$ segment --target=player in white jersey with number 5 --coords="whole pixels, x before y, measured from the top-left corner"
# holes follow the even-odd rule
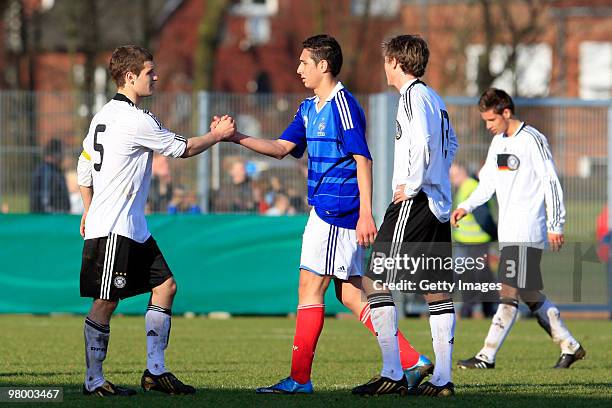
[[[541,292],[543,285],[540,268],[542,250],[548,241],[553,251],[559,250],[564,242],[563,228],[565,217],[562,192],[548,143],[544,135],[534,128],[514,116],[514,104],[510,96],[502,90],[490,88],[481,95],[479,102],[479,110],[488,130],[494,135],[485,163],[479,174],[479,185],[466,200],[452,214],[451,221],[454,226],[469,212],[486,202],[496,193],[499,206],[498,234],[501,252],[499,267],[499,277],[502,284],[499,307],[493,319],[482,349],[474,357],[458,362],[459,367],[466,369],[476,368],[491,369],[495,367],[496,355],[510,331],[517,317],[519,296],[528,306],[540,324],[561,348],[561,355],[554,368],[568,368],[576,361],[583,358],[587,353],[566,327],[556,306]]]
[[[216,143],[233,135],[235,131],[233,120],[226,116],[216,123],[214,129],[202,136],[186,139],[166,129],[154,115],[138,106],[140,99],[152,95],[157,78],[152,54],[142,47],[130,45],[119,47],[113,53],[108,67],[119,92],[93,117],[78,164],[78,179],[85,209],[81,222],[81,235],[85,238],[80,279],[81,297],[93,297],[93,304],[84,324],[86,368],[83,390],[84,395],[111,396],[127,396],[135,394],[134,390],[117,386],[106,380],[101,366],[106,356],[110,333],[110,319],[120,299],[151,292],[145,319],[147,342],[147,368],[140,380],[144,391],[155,390],[170,394],[194,394],[195,388],[183,383],[166,369],[164,355],[168,342],[171,323],[171,309],[176,290],[176,282],[162,254],[147,227],[144,212],[150,184],[153,152],[176,158],[197,155]]]

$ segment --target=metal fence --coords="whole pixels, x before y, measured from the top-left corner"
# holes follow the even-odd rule
[[[281,161],[255,154],[231,143],[221,143],[195,159],[181,160],[155,158],[149,210],[153,212],[167,212],[169,203],[180,203],[178,211],[274,213],[306,212],[306,161],[287,158]],[[77,157],[93,111],[99,109],[107,99],[104,95],[92,96],[67,92],[13,92],[1,91],[0,96],[0,205],[3,212],[23,213],[31,211],[38,184],[33,182],[41,164],[53,149],[49,144],[52,139],[59,139],[64,144],[59,164],[65,175],[71,200],[71,211],[77,213],[81,210],[75,171]],[[595,230],[595,218],[606,203],[608,151],[612,105],[610,101],[593,102],[554,99],[526,100],[517,101],[517,115],[539,129],[548,137],[563,185],[568,212],[567,233],[576,239],[593,239]],[[236,118],[240,132],[260,137],[274,138],[281,134],[291,119],[304,95],[243,95],[201,92],[194,94],[178,93],[157,95],[146,101],[145,106],[157,115],[167,128],[188,137],[206,132],[213,114],[229,114]],[[375,212],[379,220],[391,197],[390,181],[392,170],[397,94],[386,93],[358,97],[368,118],[368,139],[374,158]],[[452,122],[460,142],[458,159],[476,172],[484,160],[491,138],[482,125],[474,98],[445,98]]]

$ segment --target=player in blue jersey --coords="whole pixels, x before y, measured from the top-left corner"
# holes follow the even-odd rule
[[[258,393],[312,393],[313,389],[310,377],[315,348],[324,323],[324,295],[333,278],[337,297],[346,306],[373,332],[368,303],[362,299],[361,282],[364,248],[373,243],[377,231],[371,212],[372,184],[372,160],[365,138],[365,115],[358,102],[336,78],[342,65],[342,52],[336,40],[328,35],[317,35],[304,41],[299,66],[297,70],[306,88],[313,90],[315,95],[302,101],[293,120],[277,140],[260,139],[236,133],[232,140],[253,151],[279,159],[289,154],[299,159],[308,149],[308,202],[313,206],[304,234],[301,257],[296,328],[292,353],[291,375],[273,386],[256,389]],[[385,388],[385,393],[407,393],[409,387],[419,383],[426,374],[420,367],[431,362],[413,349],[399,332],[400,356],[407,375]]]

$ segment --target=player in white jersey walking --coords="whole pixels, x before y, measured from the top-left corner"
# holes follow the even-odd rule
[[[423,293],[429,306],[431,331],[435,356],[435,366],[431,379],[414,390],[417,395],[449,396],[454,394],[454,386],[451,380],[452,351],[454,338],[455,316],[452,300],[447,290],[431,287],[423,289],[417,281],[452,282],[452,271],[437,267],[415,271],[404,270],[400,275],[400,264],[385,268],[386,282],[382,281],[378,266],[402,257],[425,256],[434,259],[452,258],[451,235],[449,220],[452,203],[449,170],[458,146],[443,100],[419,79],[425,72],[429,56],[427,44],[421,37],[412,35],[401,35],[383,42],[384,67],[388,84],[396,88],[400,93],[396,124],[394,170],[392,183],[393,199],[386,212],[375,242],[369,271],[364,281],[364,288],[368,297],[373,322],[383,357],[383,367],[380,375],[366,383],[353,389],[353,394],[370,395],[377,393],[383,378],[396,372],[399,363],[397,349],[397,318],[395,306],[388,285],[408,280],[417,285],[413,291]]]
[[[565,219],[562,191],[547,140],[538,130],[514,117],[514,104],[510,96],[502,90],[490,88],[481,95],[479,102],[479,110],[489,132],[494,135],[485,163],[479,174],[480,182],[475,191],[452,213],[451,222],[454,227],[469,212],[486,202],[496,193],[499,206],[498,233],[501,251],[499,273],[502,284],[499,307],[493,319],[482,349],[472,358],[458,362],[459,367],[490,369],[495,367],[495,357],[516,320],[519,295],[536,317],[538,322],[561,348],[561,355],[554,368],[568,368],[576,361],[583,358],[587,353],[566,327],[557,308],[541,291],[543,287],[540,266],[542,251],[548,241],[553,251],[558,251],[564,243],[563,227]]]
[[[176,282],[158,246],[148,230],[144,214],[151,177],[152,156],[154,152],[173,157],[189,157],[199,154],[216,143],[233,135],[235,126],[231,118],[224,116],[210,133],[197,137],[186,139],[164,128],[157,118],[149,112],[137,106],[141,98],[152,95],[157,78],[152,54],[142,47],[130,45],[119,47],[113,52],[109,66],[110,74],[118,88],[117,94],[94,116],[83,144],[83,150],[78,163],[78,178],[85,209],[81,222],[81,235],[85,238],[80,279],[81,297],[93,297],[93,304],[84,324],[86,373],[83,391],[84,395],[109,396],[127,396],[135,394],[134,390],[117,386],[105,379],[102,367],[107,351],[110,333],[110,319],[120,299],[151,292],[145,319],[147,339],[147,368],[140,380],[144,391],[155,390],[170,394],[194,394],[195,388],[183,383],[166,369],[164,355],[168,342],[171,324],[171,309],[176,290]]]

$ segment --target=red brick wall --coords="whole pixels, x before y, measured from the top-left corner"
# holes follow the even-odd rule
[[[226,21],[226,34],[215,56],[215,72],[213,84],[215,90],[242,93],[247,92],[247,84],[263,71],[270,76],[272,92],[304,92],[304,88],[296,73],[302,40],[316,33],[315,15],[317,11],[311,2],[279,0],[278,14],[270,17],[271,39],[267,44],[245,50],[240,47],[245,39],[245,18],[229,14]],[[359,18],[350,14],[350,0],[341,0],[330,4],[324,3],[325,15],[324,31],[336,37],[343,48],[345,62],[339,79],[347,81],[354,92],[377,92],[386,88],[380,53],[380,41],[392,31],[399,31],[399,18],[388,20],[372,18],[362,44],[355,43],[359,40]],[[159,71],[163,78],[173,77],[161,85],[166,90],[190,89],[193,72],[193,60],[197,38],[197,27],[202,16],[204,5],[202,0],[187,0],[165,26],[159,38],[157,52]]]
[[[359,41],[363,31],[360,17],[350,15],[350,0],[340,0],[333,2],[322,2],[325,12],[324,31],[336,37],[342,45],[345,59],[340,78],[355,93],[379,92],[387,89],[380,54],[380,42],[386,37],[401,33],[419,33],[427,39],[431,53],[429,66],[424,79],[443,94],[463,94],[465,90],[465,48],[468,44],[483,43],[480,9],[474,4],[456,3],[431,4],[424,8],[410,3],[402,6],[399,17],[390,19],[370,18],[363,40]],[[214,58],[215,70],[213,82],[214,90],[247,93],[247,84],[263,71],[269,75],[273,92],[305,92],[295,72],[303,38],[315,34],[317,15],[316,2],[279,0],[278,13],[270,18],[272,34],[269,43],[245,50],[239,46],[245,38],[245,18],[231,14],[227,17],[224,38]],[[551,86],[551,96],[579,97],[579,46],[582,41],[609,41],[612,36],[612,17],[571,17],[566,20],[564,44],[565,59],[561,60],[558,44],[558,27],[550,9],[551,4],[558,8],[584,6],[610,5],[609,0],[567,0],[551,3],[540,18],[544,30],[535,41],[548,43],[553,51],[553,68]],[[156,40],[154,48],[160,80],[160,90],[175,91],[190,91],[193,85],[194,57],[197,46],[197,29],[205,10],[205,0],[186,0],[163,27]],[[37,64],[37,88],[42,89],[69,89],[69,64],[64,54],[44,54]],[[512,13],[521,21],[526,14],[521,2],[512,2]],[[566,84],[560,80],[564,67]],[[28,0],[30,4],[40,0]]]

